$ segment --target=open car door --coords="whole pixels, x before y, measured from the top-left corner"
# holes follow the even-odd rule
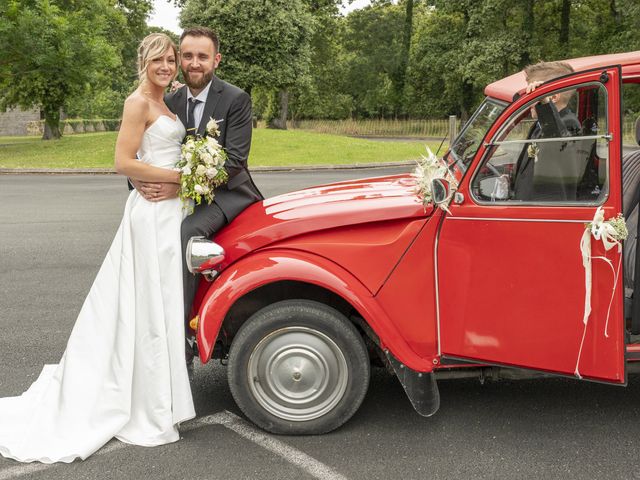
[[[547,83],[510,105],[490,130],[458,189],[459,194],[442,221],[437,244],[438,320],[440,353],[444,358],[524,368],[625,385],[625,344],[621,255],[617,246],[605,252],[602,242],[591,238],[592,273],[591,312],[584,322],[586,275],[580,246],[586,224],[592,221],[597,208],[602,207],[606,220],[616,216],[622,211],[621,180],[621,158],[620,67],[612,67],[575,73]]]

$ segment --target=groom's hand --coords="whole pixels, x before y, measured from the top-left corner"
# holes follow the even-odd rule
[[[178,196],[179,188],[179,184],[169,183],[151,183],[132,180],[133,185],[142,196],[149,201],[154,202],[175,198]]]

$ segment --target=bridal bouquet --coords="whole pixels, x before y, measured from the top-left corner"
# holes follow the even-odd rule
[[[198,205],[204,200],[209,204],[213,201],[215,188],[225,183],[229,178],[224,166],[227,156],[222,148],[215,138],[219,133],[218,122],[212,119],[207,125],[207,131],[210,135],[205,137],[188,135],[181,149],[181,157],[175,167],[181,172],[181,187],[179,195],[185,206],[190,205],[190,199]]]

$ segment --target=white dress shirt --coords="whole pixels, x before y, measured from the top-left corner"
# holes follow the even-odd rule
[[[191,92],[187,86],[187,97],[186,108],[187,122],[188,120],[188,113],[189,99],[194,98],[200,101],[194,108],[194,117],[195,121],[194,123],[196,130],[197,130],[201,122],[204,109],[207,98],[211,86],[212,80],[207,85],[198,95],[194,97]]]

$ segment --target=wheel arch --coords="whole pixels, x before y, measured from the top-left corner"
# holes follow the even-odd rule
[[[430,360],[419,357],[408,345],[370,291],[355,277],[338,265],[325,258],[306,252],[280,249],[262,251],[245,258],[222,272],[206,293],[199,312],[198,343],[202,363],[209,361],[218,337],[221,333],[230,337],[222,340],[229,343],[237,331],[250,316],[265,306],[277,301],[298,298],[317,301],[331,306],[350,319],[357,317],[362,319],[362,323],[355,322],[380,348],[392,351],[394,356],[411,368],[421,371],[431,371],[433,367]]]
[[[361,316],[353,306],[342,297],[334,292],[316,284],[298,280],[276,280],[248,292],[239,298],[231,307],[226,314],[222,325],[225,335],[232,339],[245,321],[256,312],[269,305],[284,300],[300,299],[316,301],[320,303],[330,305],[350,320],[354,315]]]

